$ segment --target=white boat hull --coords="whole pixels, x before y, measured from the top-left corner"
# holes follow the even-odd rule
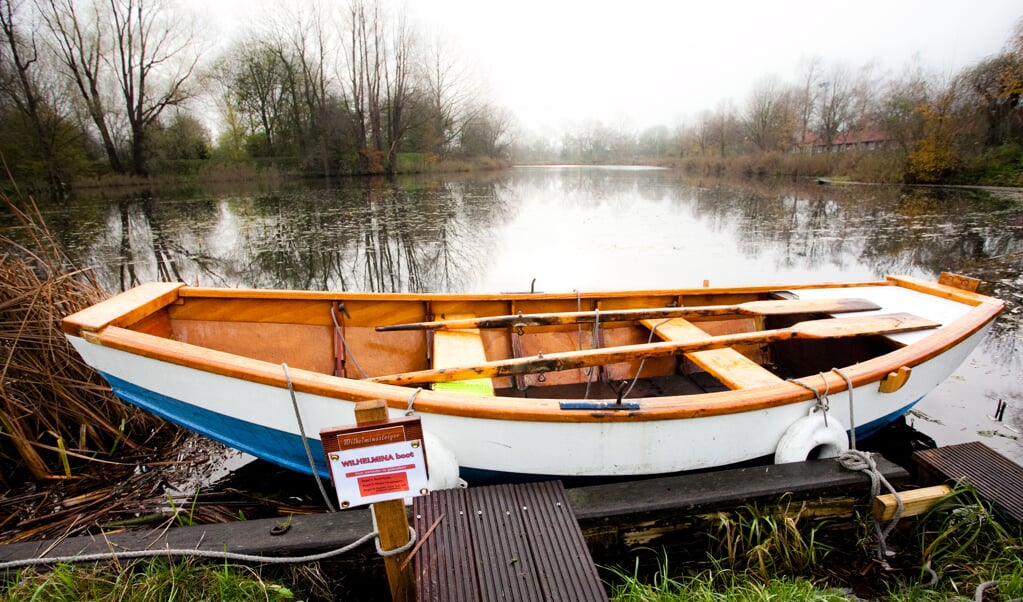
[[[592,421],[552,420],[530,421],[420,412],[423,427],[440,450],[433,454],[427,444],[428,462],[438,464],[451,457],[465,473],[570,476],[652,475],[726,465],[772,455],[787,428],[805,415],[818,403],[813,399],[750,411],[658,420],[652,419]],[[99,370],[123,399],[227,445],[297,471],[311,472],[288,388],[245,380],[206,370],[161,361],[69,336],[70,340],[86,362]],[[851,412],[848,392],[829,395],[829,414],[848,427],[855,422],[856,436],[866,436],[903,415],[926,394],[949,376],[984,336],[990,324],[936,356],[914,366],[907,384],[893,393],[880,393],[876,381],[854,387]],[[319,429],[354,423],[355,401],[299,391],[294,394],[307,437],[311,442],[318,474],[329,475],[318,444]],[[408,396],[412,390],[379,384],[383,397]],[[290,376],[301,379],[303,371],[291,370]],[[391,405],[393,417],[405,413]],[[418,394],[427,398],[434,392],[424,391]],[[812,376],[801,380],[814,385]]]

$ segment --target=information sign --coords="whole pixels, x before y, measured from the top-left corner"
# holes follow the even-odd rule
[[[381,422],[322,430],[320,435],[340,504],[344,508],[403,498],[428,493],[426,460],[419,417],[405,417]]]

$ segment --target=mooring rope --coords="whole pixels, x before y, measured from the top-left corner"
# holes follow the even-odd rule
[[[594,323],[591,338],[591,348],[596,349],[599,345],[599,307],[594,308]],[[589,397],[594,373],[600,369],[596,366],[589,366],[586,371],[586,375],[587,381],[583,399],[588,401]],[[579,344],[581,345],[581,334]]]
[[[641,373],[645,364],[646,359],[645,357],[641,360],[637,369],[636,374],[631,383],[624,393],[620,396],[619,401],[628,397],[637,382],[640,378]],[[650,329],[650,333],[648,339],[648,344],[650,344],[658,328],[669,321],[670,321],[670,318],[665,318],[656,324]]]
[[[379,555],[386,558],[387,557],[395,556],[408,551],[415,545],[417,538],[417,531],[410,525],[408,526],[409,534],[409,540],[401,546],[387,550],[382,550],[379,537],[375,540],[376,549]],[[379,533],[379,529],[375,512],[375,507],[371,505],[371,514],[375,533]]]
[[[342,330],[337,319],[336,312],[332,309],[330,312],[336,334],[346,352],[345,359],[350,359],[353,363],[363,379],[368,378],[368,373],[363,370],[347,343]]]
[[[312,475],[318,487],[324,502],[331,513],[336,511],[326,491],[317,471],[315,462],[306,434],[292,380],[286,363],[281,364],[284,372],[294,411],[304,449],[308,460]]]
[[[830,388],[825,377],[820,374],[825,383],[825,391],[823,395],[814,387],[813,387],[793,378],[786,379],[787,381],[798,385],[810,391],[814,396],[816,401],[814,409],[823,413],[825,427],[828,427],[828,412],[830,409],[830,401],[829,396]]]
[[[282,564],[314,562],[331,558],[353,550],[372,538],[377,537],[377,547],[379,551],[379,532],[374,530],[348,545],[332,550],[312,555],[290,557],[286,556],[270,556],[236,553],[224,551],[191,549],[174,549],[170,548],[119,552],[109,552],[64,556],[32,558],[0,563],[0,570],[4,570],[51,564],[165,557],[192,557],[266,564]]]
[[[422,387],[417,387],[411,394],[409,397],[405,414],[405,416],[412,416],[414,413],[414,404],[417,398],[419,393],[422,391]]]
[[[895,514],[886,526],[882,529],[880,521],[876,518],[872,518],[877,544],[878,559],[885,568],[889,568],[887,561],[889,554],[887,546],[887,538],[895,528],[902,516],[904,508],[903,501],[895,489],[877,467],[876,462],[870,452],[863,451],[856,449],[856,441],[854,411],[854,397],[852,380],[837,367],[831,370],[839,375],[846,383],[849,403],[851,448],[838,456],[838,461],[845,469],[863,472],[871,478],[871,499],[876,498],[880,493],[880,487],[882,483],[895,499],[897,504]]]
[[[354,550],[375,537],[375,548],[381,557],[391,557],[408,551],[414,546],[417,536],[415,529],[409,525],[409,541],[404,545],[388,550],[381,549],[375,514],[371,513],[374,530],[345,546],[317,554],[300,556],[270,556],[229,552],[220,550],[180,549],[169,548],[118,552],[108,552],[62,556],[30,558],[0,563],[0,571],[5,570],[62,563],[73,563],[165,557],[169,558],[178,557],[212,558],[212,559],[265,564],[285,564],[314,562],[329,559]]]

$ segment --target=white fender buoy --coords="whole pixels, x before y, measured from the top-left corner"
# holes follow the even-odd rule
[[[776,448],[774,460],[776,464],[805,461],[813,454],[813,458],[833,458],[848,450],[848,435],[845,428],[833,414],[825,418],[825,413],[814,409],[809,414],[790,425],[781,438]]]
[[[454,455],[443,443],[440,439],[425,430],[423,434],[428,471],[428,486],[431,491],[445,489],[457,488],[466,486],[466,482],[459,477],[460,469],[457,460]]]

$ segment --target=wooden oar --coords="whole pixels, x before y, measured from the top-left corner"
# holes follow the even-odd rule
[[[645,319],[682,317],[687,318],[742,314],[762,316],[807,313],[835,314],[862,311],[879,310],[880,306],[866,299],[851,298],[847,299],[809,299],[753,301],[735,305],[648,308],[614,310],[504,315],[378,326],[376,331],[436,330],[505,328],[509,327],[566,325],[593,322],[635,321]]]
[[[896,333],[935,328],[940,324],[906,313],[803,321],[787,328],[718,336],[709,336],[703,340],[662,342],[556,353],[531,357],[493,361],[473,366],[441,368],[370,378],[371,382],[405,385],[550,372],[714,349],[729,347],[740,344],[764,344],[791,339],[820,339]]]

